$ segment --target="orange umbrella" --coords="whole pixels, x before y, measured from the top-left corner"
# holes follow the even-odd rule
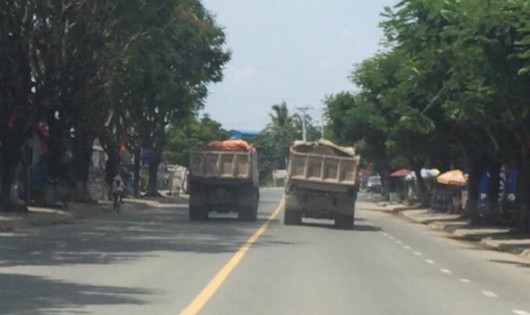
[[[442,184],[460,186],[465,186],[467,183],[467,178],[461,170],[457,169],[443,173],[437,177],[437,182]]]

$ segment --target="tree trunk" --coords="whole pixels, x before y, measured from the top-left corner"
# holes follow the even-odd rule
[[[16,173],[15,171],[18,166],[18,159],[12,157],[17,154],[14,152],[8,152],[10,151],[7,145],[3,144],[0,148],[2,149],[2,157],[1,190],[1,198],[0,209],[9,212],[15,210],[15,205],[11,199],[11,188],[15,181],[15,177]]]
[[[1,189],[0,202],[1,210],[8,211],[12,211],[16,210],[16,203],[14,203],[11,197],[12,189],[11,189],[16,180],[16,171],[22,159],[22,153],[24,138],[16,138],[16,135],[9,135],[11,136],[4,137],[0,145],[1,162]]]
[[[89,174],[90,164],[91,164],[92,148],[93,141],[91,136],[85,131],[80,128],[77,131],[74,148],[75,148],[74,154],[74,158],[72,166],[76,174],[75,178],[77,191],[77,200],[81,202],[88,202],[92,201],[88,187]]]
[[[525,153],[523,153],[521,158],[518,164],[517,183],[517,199],[519,204],[518,211],[518,220],[517,227],[520,232],[525,233],[530,233],[530,207],[529,209],[530,201],[530,194],[526,193],[530,190],[530,166]]]
[[[500,176],[500,172],[501,164],[495,160],[488,169],[490,176],[488,183],[488,197],[489,211],[488,216],[489,214],[490,219],[496,222],[500,221],[501,217],[500,211],[499,192]]]
[[[147,190],[146,195],[151,196],[157,196],[159,195],[158,191],[157,182],[158,168],[161,162],[162,150],[158,148],[154,150],[154,154],[153,158],[149,163],[149,177]]]
[[[386,199],[384,200],[389,200],[390,186],[389,179],[390,179],[389,175],[389,171],[388,169],[384,169],[380,171],[378,170],[379,175],[380,173],[381,179],[381,185],[382,183],[381,190],[381,195]]]
[[[52,184],[54,184],[60,179],[64,178],[64,167],[61,162],[64,151],[64,146],[63,142],[64,136],[64,127],[61,121],[56,119],[52,113],[48,118],[49,133],[48,154],[49,155],[48,164],[49,176],[52,181]]]
[[[106,173],[105,180],[109,186],[110,185],[111,185],[115,176],[119,174],[119,170],[120,160],[117,144],[113,143],[109,145],[108,144],[106,152],[108,157],[105,167]]]
[[[430,200],[429,200],[426,187],[425,182],[421,174],[422,165],[418,163],[414,163],[413,165],[412,163],[413,169],[414,173],[415,171],[416,177],[416,192],[418,199],[422,206],[422,207],[426,207],[430,206]]]
[[[133,168],[134,176],[133,187],[134,193],[134,197],[137,198],[139,197],[140,193],[139,185],[140,181],[140,165],[141,155],[140,148],[135,148],[134,151],[134,170]]]
[[[477,203],[479,195],[479,184],[482,171],[481,162],[473,161],[470,169],[469,176],[469,186],[467,202],[466,202],[464,215],[471,220],[471,222],[474,226],[480,222],[480,216],[479,218]]]

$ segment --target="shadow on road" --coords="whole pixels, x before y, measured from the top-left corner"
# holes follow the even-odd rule
[[[262,216],[255,222],[240,222],[237,217],[231,218],[216,217],[204,222],[190,222],[186,213],[167,209],[157,209],[146,215],[142,214],[126,215],[111,214],[92,220],[86,224],[59,226],[43,229],[34,229],[27,233],[0,237],[0,267],[23,265],[53,265],[80,264],[110,264],[120,262],[127,262],[150,256],[159,251],[210,253],[228,253],[235,252],[261,224],[268,220]],[[262,238],[259,246],[267,246],[268,239]]]
[[[506,260],[492,259],[490,262],[506,264],[510,264],[521,268],[530,268],[530,263],[521,262],[515,261]]]
[[[150,292],[145,290],[139,289],[109,286],[100,286],[82,285],[78,284],[52,280],[41,277],[31,276],[19,274],[6,274],[0,273],[0,295],[1,299],[0,314],[12,314],[17,313],[38,315],[43,314],[58,314],[57,310],[61,309],[61,315],[64,311],[68,312],[68,308],[78,308],[90,305],[110,305],[127,304],[140,305],[144,303],[142,298],[150,294]],[[26,291],[31,287],[31,292]],[[24,299],[24,303],[19,302]]]
[[[255,222],[240,222],[236,216],[214,216],[206,222],[190,222],[186,207],[164,207],[156,208],[134,207],[120,214],[108,213],[88,220],[83,224],[67,225],[30,229],[23,233],[7,234],[0,234],[0,314],[76,314],[71,310],[90,305],[139,304],[149,303],[148,298],[152,292],[134,288],[79,284],[55,280],[50,278],[6,272],[10,267],[49,266],[61,266],[81,264],[102,265],[125,263],[132,263],[138,260],[158,256],[162,252],[185,252],[217,255],[236,252],[267,219],[270,214],[265,211],[259,214],[259,219]],[[263,235],[255,247],[293,245],[273,235]],[[270,224],[275,224],[279,221],[275,219]]]
[[[338,231],[343,231],[348,232],[352,231],[373,232],[381,231],[382,230],[378,227],[370,226],[372,225],[355,224],[352,230],[337,229],[334,225],[332,221],[329,222],[331,223],[319,222],[304,222],[299,226],[308,227],[319,228],[330,229]],[[355,220],[356,224],[359,221],[365,221],[362,219],[357,219]]]

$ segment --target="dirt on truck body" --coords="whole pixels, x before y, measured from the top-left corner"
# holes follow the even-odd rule
[[[210,212],[214,211],[222,213],[234,212],[238,214],[240,220],[247,221],[256,221],[259,198],[259,178],[257,164],[257,151],[245,141],[237,140],[236,141],[212,142],[204,147],[195,149],[190,153],[189,170],[189,188],[190,192],[189,213],[191,220],[207,220]]]
[[[350,229],[354,227],[354,216],[355,204],[358,188],[358,169],[360,158],[355,152],[354,147],[340,147],[327,140],[321,140],[314,142],[296,141],[290,149],[288,169],[288,177],[286,185],[284,220],[285,225],[294,225],[301,224],[302,217],[322,219],[333,219],[337,228]]]

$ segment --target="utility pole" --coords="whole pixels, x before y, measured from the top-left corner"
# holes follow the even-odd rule
[[[324,139],[325,139],[325,132],[326,118],[326,111],[324,110],[322,110],[321,117],[321,138]]]
[[[306,112],[311,109],[310,107],[306,106],[302,107],[297,107],[296,109],[300,111],[302,114],[302,133],[303,141],[306,141]]]

